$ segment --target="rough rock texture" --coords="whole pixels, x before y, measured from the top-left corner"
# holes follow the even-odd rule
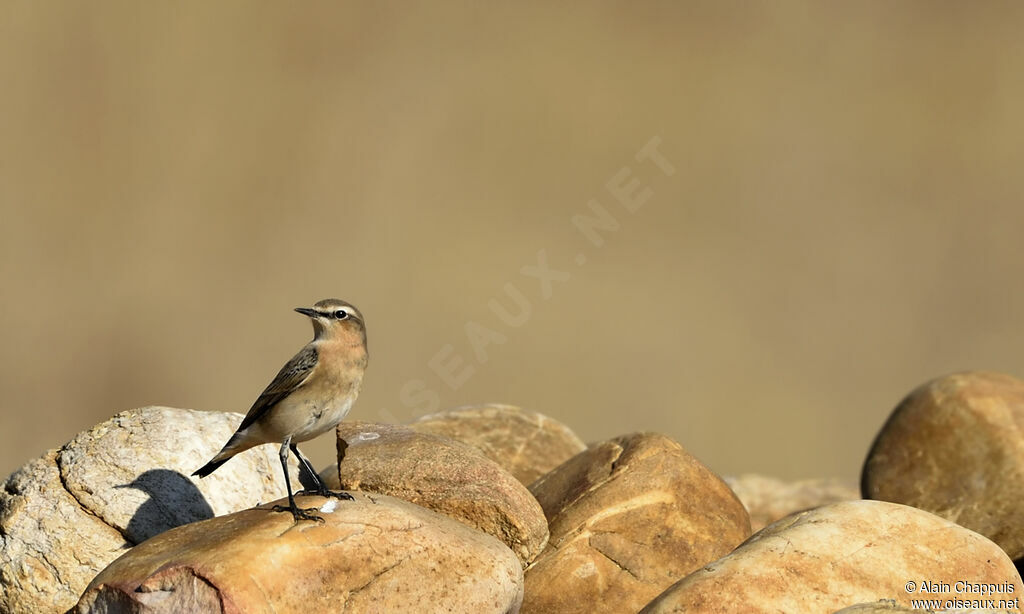
[[[953,583],[960,582],[999,584],[1004,591],[995,598],[1018,598],[1024,591],[1024,585],[1007,555],[987,538],[927,512],[893,503],[864,500],[838,503],[795,514],[766,527],[731,553],[679,581],[642,610],[642,614],[747,612],[752,614],[785,612],[791,614],[833,612],[849,605],[891,598],[908,607],[911,599],[965,596],[921,592],[920,581]],[[911,580],[916,583],[909,593],[907,587]]]
[[[756,532],[765,526],[792,513],[836,502],[861,499],[860,492],[855,486],[836,479],[811,479],[789,482],[755,474],[745,474],[738,477],[725,477],[724,479],[744,504],[750,514],[752,530]]]
[[[966,372],[938,378],[916,389],[899,404],[883,427],[869,453],[862,474],[862,490],[865,498],[902,503],[927,510],[987,536],[1001,546],[1012,559],[1024,556],[1024,455],[1024,381],[1003,374],[986,372]]]
[[[169,528],[279,497],[285,491],[277,454],[269,449],[256,449],[239,456],[204,481],[194,481],[186,477],[217,451],[241,421],[241,415],[151,407],[121,413],[81,434],[66,445],[26,464],[7,479],[0,495],[0,613],[25,613],[66,612],[96,573],[131,546]]]
[[[294,523],[289,512],[272,512],[266,506],[179,527],[137,546],[99,574],[83,595],[75,612],[171,613],[192,612],[241,614],[319,612],[387,613],[396,612],[435,612],[516,613],[522,596],[522,572],[518,558],[500,541],[456,521],[407,502],[381,495],[355,494],[355,501],[340,501],[314,496],[297,497],[300,507],[320,507],[324,523],[309,521]]]
[[[327,485],[335,488],[388,494],[452,517],[492,535],[506,543],[520,558],[525,566],[541,552],[548,540],[547,523],[543,512],[531,493],[502,467],[482,455],[476,448],[448,438],[414,431],[406,426],[363,422],[344,422],[338,426],[340,468]]]
[[[424,416],[409,425],[415,431],[449,437],[476,447],[487,457],[502,466],[525,485],[529,485],[538,478],[586,448],[585,444],[565,425],[540,413],[509,405],[487,404],[457,408]]]
[[[750,534],[748,513],[727,485],[674,441],[659,434],[632,434],[594,445],[535,482],[531,488],[549,518],[551,537],[547,550],[527,569],[524,613],[634,613],[662,590],[702,565],[729,552]]]

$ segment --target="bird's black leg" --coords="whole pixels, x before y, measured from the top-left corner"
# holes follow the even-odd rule
[[[328,489],[308,460],[299,451],[296,445],[293,442],[289,447],[310,476],[314,483],[316,489],[300,491],[304,494],[311,492],[323,497],[334,498],[351,501],[353,498],[348,492],[334,492]]]
[[[289,447],[291,446],[291,438],[290,436],[285,439],[280,449],[280,457],[288,494],[289,507],[277,505],[272,508],[275,511],[290,511],[293,516],[294,521],[297,522],[301,519],[306,520],[313,520],[324,523],[324,519],[311,512],[317,511],[315,507],[306,509],[298,507],[295,501],[290,484],[287,463]]]

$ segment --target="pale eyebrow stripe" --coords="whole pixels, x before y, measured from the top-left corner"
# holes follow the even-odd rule
[[[325,311],[315,310],[318,314],[327,317],[332,318],[334,313],[339,310],[345,311],[349,317],[355,317],[361,319],[361,316],[351,308],[346,306],[341,306],[336,308]]]

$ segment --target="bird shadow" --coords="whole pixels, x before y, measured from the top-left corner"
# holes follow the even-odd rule
[[[115,486],[119,489],[133,489],[144,492],[149,498],[136,510],[123,533],[129,547],[135,545],[167,530],[186,524],[215,517],[214,512],[204,496],[191,480],[180,472],[166,469],[154,469],[143,472],[130,483]]]

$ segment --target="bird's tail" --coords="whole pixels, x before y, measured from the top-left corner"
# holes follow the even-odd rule
[[[191,475],[202,478],[208,476],[226,462],[239,453],[247,450],[262,442],[247,436],[244,431],[237,431],[232,436],[220,451],[205,465]]]
[[[220,460],[212,460],[199,469],[192,473],[193,476],[199,476],[200,478],[204,478],[213,472],[230,459],[231,457]]]

